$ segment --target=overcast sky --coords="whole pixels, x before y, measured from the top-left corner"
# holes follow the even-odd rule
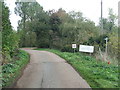
[[[86,17],[91,20],[95,22],[97,26],[100,16],[101,16],[100,12],[101,14],[101,5],[100,7],[101,0],[37,0],[40,5],[43,6],[43,7],[45,11],[53,9],[58,10],[60,8],[62,8],[68,12],[74,10],[74,11],[78,11],[82,12],[84,17]],[[103,17],[108,17],[108,10],[109,8],[113,8],[114,13],[117,15],[118,15],[118,3],[120,0],[103,0]],[[11,23],[15,30],[16,30],[18,25],[17,23],[19,19],[20,21],[20,17],[15,15],[14,12],[14,8],[15,6],[14,1],[16,0],[6,0],[8,6],[9,6],[11,13],[10,17]]]

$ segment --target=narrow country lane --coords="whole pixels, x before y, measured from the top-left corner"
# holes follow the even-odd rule
[[[65,60],[54,54],[50,52],[44,51],[40,51],[27,49],[23,49],[29,53],[31,58],[30,57],[30,62],[25,69],[22,76],[21,77],[17,82],[15,88],[90,88],[90,87],[84,79],[82,79],[82,78],[68,63],[67,64]]]

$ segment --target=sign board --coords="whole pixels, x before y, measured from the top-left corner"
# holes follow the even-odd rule
[[[79,47],[79,51],[82,52],[86,52],[93,53],[94,51],[94,46],[81,45]]]
[[[72,44],[72,48],[76,48],[78,46],[76,44]]]

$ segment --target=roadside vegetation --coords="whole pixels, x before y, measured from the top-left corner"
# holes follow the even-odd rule
[[[22,70],[26,65],[26,63],[27,65],[29,61],[29,57],[28,53],[27,53],[24,51],[20,50],[16,57],[16,59],[12,58],[13,61],[9,63],[2,65],[2,74],[0,74],[1,77],[2,75],[2,87],[9,87],[14,84],[17,78],[21,75],[22,71]]]
[[[77,52],[75,53],[66,52],[62,52],[58,50],[50,49],[35,49],[38,50],[44,50],[49,51],[56,54],[65,59],[68,63],[72,65],[75,69],[88,83],[92,88],[118,88],[118,80],[119,82],[118,75],[119,75],[118,70],[118,66],[114,64],[108,64],[107,62],[103,62],[95,59],[95,58],[88,55],[86,55],[82,53]]]
[[[9,12],[9,8],[4,4],[6,3],[2,3],[2,28],[3,28],[2,32],[2,36],[0,36],[0,40],[2,38],[2,42],[0,41],[0,47],[1,45],[0,50],[0,87],[8,87],[12,85],[21,73],[21,71],[26,64],[28,63],[29,59],[29,55],[25,52],[19,49],[19,36],[17,32],[18,31],[13,30],[10,22],[9,17],[10,13]],[[0,4],[1,6],[1,1]]]

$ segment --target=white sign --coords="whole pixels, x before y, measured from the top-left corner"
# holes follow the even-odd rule
[[[79,47],[79,51],[82,52],[86,52],[93,53],[94,51],[94,46],[81,45]]]
[[[76,44],[72,44],[72,48],[76,48],[77,47]]]

